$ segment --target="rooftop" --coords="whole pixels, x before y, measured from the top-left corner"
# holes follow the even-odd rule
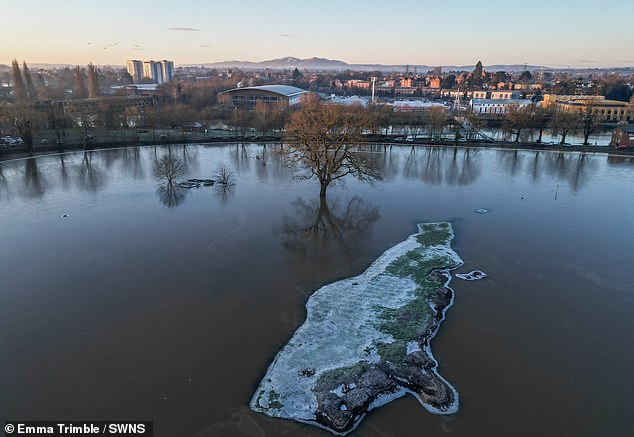
[[[307,91],[297,87],[285,85],[263,85],[265,86],[245,87],[237,88],[225,91],[223,93],[229,92],[240,91],[266,91],[290,97],[306,93]]]

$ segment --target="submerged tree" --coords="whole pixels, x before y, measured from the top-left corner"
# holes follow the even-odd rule
[[[369,181],[381,178],[378,172],[362,155],[359,150],[362,139],[362,133],[367,124],[367,118],[363,110],[358,108],[349,108],[339,105],[325,105],[314,100],[309,102],[298,111],[291,116],[284,139],[285,143],[282,152],[287,163],[303,165],[309,172],[306,178],[316,177],[320,184],[320,197],[325,200],[327,189],[330,184],[350,174],[360,179]]]
[[[167,186],[172,186],[176,180],[184,174],[184,166],[181,160],[175,158],[170,155],[165,155],[157,160],[154,169],[154,175],[157,180],[165,182]]]

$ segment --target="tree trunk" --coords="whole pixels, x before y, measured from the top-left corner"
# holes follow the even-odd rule
[[[584,141],[583,145],[589,145],[589,140],[588,142],[589,136],[591,134],[584,132]]]
[[[326,193],[328,185],[326,182],[320,182],[320,201],[325,202],[326,197]]]

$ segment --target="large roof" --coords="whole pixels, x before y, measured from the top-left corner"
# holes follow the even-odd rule
[[[237,88],[222,92],[249,91],[266,91],[290,97],[306,93],[307,91],[297,87],[285,85],[264,85],[266,86],[245,87]]]

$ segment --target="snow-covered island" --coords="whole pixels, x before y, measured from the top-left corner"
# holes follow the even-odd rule
[[[447,286],[452,277],[448,271],[462,265],[462,260],[450,247],[454,234],[450,223],[419,223],[419,232],[384,252],[363,274],[323,286],[310,297],[307,303],[307,319],[273,361],[249,404],[252,409],[274,417],[292,419],[325,428],[337,434],[346,434],[358,425],[367,412],[408,393],[413,394],[428,411],[438,414],[452,414],[458,409],[458,392],[436,372],[437,364],[430,351],[430,341],[437,331],[447,309],[453,301],[453,291]]]

